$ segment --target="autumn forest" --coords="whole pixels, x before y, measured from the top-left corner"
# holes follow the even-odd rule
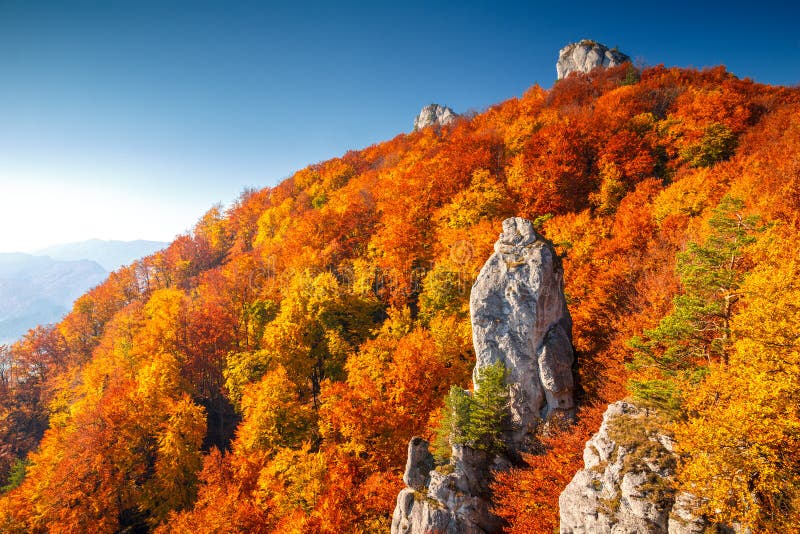
[[[542,432],[538,449],[492,481],[493,508],[511,533],[550,533],[559,527],[558,496],[582,464],[583,445],[596,432],[608,403],[629,397],[657,414],[660,425],[674,436],[680,461],[672,484],[703,498],[702,512],[715,522],[741,524],[755,532],[790,532],[800,520],[800,90],[741,80],[724,69],[635,68],[629,64],[560,79],[549,91],[533,85],[525,94],[442,126],[428,127],[303,169],[273,188],[245,191],[229,209],[213,208],[166,249],[118,270],[78,300],[60,324],[34,329],[12,346],[0,346],[0,529],[4,532],[264,532],[353,533],[388,532],[412,435],[434,439],[450,386],[470,387],[474,363],[468,293],[507,216],[526,217],[554,246],[563,264],[566,297],[572,318],[579,406],[576,420]]]

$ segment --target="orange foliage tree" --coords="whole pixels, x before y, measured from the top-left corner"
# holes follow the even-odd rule
[[[628,65],[569,76],[547,91],[540,88],[444,127],[423,129],[304,169],[274,187],[244,193],[230,208],[214,207],[187,233],[160,252],[121,269],[76,302],[71,312],[56,327],[36,330],[11,347],[0,348],[0,479],[6,486],[0,501],[0,528],[10,531],[151,529],[162,532],[385,532],[412,434],[429,435],[430,420],[451,384],[467,384],[473,360],[468,309],[469,287],[490,252],[501,221],[510,214],[531,217],[562,256],[578,361],[579,422],[541,436],[541,452],[498,477],[493,487],[497,512],[514,532],[549,532],[557,525],[557,495],[580,465],[583,443],[598,426],[604,404],[626,396],[631,337],[657,325],[681,289],[675,271],[677,252],[705,237],[703,222],[726,193],[742,199],[767,222],[795,229],[800,222],[799,92],[737,79],[721,67],[702,71],[656,67],[633,72]],[[692,425],[698,425],[725,380],[710,379],[692,402]],[[772,403],[744,388],[745,397],[726,396],[728,423],[749,398]],[[704,487],[699,468],[688,459],[682,480]],[[765,507],[744,519],[760,527],[777,508]],[[725,519],[736,503],[709,492]],[[782,432],[796,422],[788,404],[777,404],[787,422]],[[719,369],[714,376],[737,378],[732,369]],[[687,454],[704,446],[686,438]],[[722,454],[719,470],[737,465]],[[777,471],[788,468],[767,454]]]

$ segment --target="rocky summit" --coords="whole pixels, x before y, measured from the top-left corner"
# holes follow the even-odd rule
[[[449,124],[455,121],[458,116],[451,108],[437,104],[431,104],[422,108],[422,109],[414,121],[414,132],[429,126],[441,126]]]
[[[574,358],[571,340],[571,322],[563,291],[563,271],[552,245],[536,232],[530,221],[516,217],[505,220],[493,253],[483,267],[471,291],[470,304],[476,362],[474,378],[476,384],[482,369],[501,361],[506,370],[505,384],[508,389],[509,430],[503,434],[504,454],[493,454],[451,441],[452,453],[448,464],[432,468],[434,460],[424,439],[415,436],[410,442],[404,482],[408,485],[398,496],[392,523],[392,534],[421,534],[430,532],[477,534],[501,531],[502,523],[492,514],[488,493],[491,470],[507,469],[517,453],[531,448],[534,444],[534,431],[542,421],[557,413],[571,413],[574,407],[572,366]]]
[[[590,40],[582,40],[576,43],[569,44],[560,50],[556,68],[559,81],[573,72],[587,73],[596,68],[601,67],[605,68],[614,67],[630,61],[630,57],[614,48],[610,49],[604,45]]]

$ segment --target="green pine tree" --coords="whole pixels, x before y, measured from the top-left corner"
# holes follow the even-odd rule
[[[468,392],[454,384],[445,398],[438,427],[435,430],[435,435],[432,445],[432,452],[437,461],[441,463],[446,462],[451,457],[451,443],[460,444],[466,443],[466,430],[470,423],[470,413],[473,402]]]
[[[506,370],[502,362],[497,362],[480,370],[476,379],[475,391],[472,395],[458,386],[453,386],[445,398],[443,410],[433,443],[433,454],[440,463],[450,459],[452,444],[465,445],[494,454],[502,452],[503,448],[502,433],[506,426],[508,414],[508,390],[505,382]]]
[[[715,209],[708,223],[711,233],[703,244],[690,243],[685,252],[678,254],[676,268],[684,293],[675,297],[672,312],[662,319],[658,326],[631,340],[631,345],[635,351],[632,367],[639,370],[648,368],[661,378],[631,381],[630,387],[636,398],[675,412],[680,406],[680,392],[675,379],[679,378],[693,381],[703,375],[706,364],[715,361],[726,362],[730,343],[730,322],[735,304],[740,298],[740,287],[745,271],[745,247],[754,241],[753,233],[757,230],[758,217],[742,215],[743,202],[726,195]]]
[[[467,439],[474,448],[493,453],[501,452],[504,446],[502,436],[508,414],[508,404],[509,396],[508,389],[505,383],[506,370],[502,362],[497,362],[479,370],[475,391],[472,398],[473,406],[469,414],[469,422]]]

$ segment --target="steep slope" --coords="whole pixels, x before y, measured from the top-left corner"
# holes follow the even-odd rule
[[[709,233],[707,223],[726,194],[742,199],[741,220],[753,213],[785,233],[780,242],[792,243],[798,231],[800,118],[799,91],[740,80],[721,68],[699,71],[658,67],[634,73],[624,66],[566,77],[547,92],[538,87],[472,117],[410,134],[303,169],[276,187],[247,193],[226,213],[213,209],[167,248],[112,274],[106,282],[78,299],[71,313],[53,329],[33,332],[4,355],[9,385],[2,390],[2,460],[10,490],[0,500],[0,528],[7,530],[214,532],[387,532],[412,435],[431,439],[447,391],[469,386],[473,363],[468,295],[506,217],[526,216],[561,256],[575,352],[579,364],[576,426],[549,424],[536,437],[541,446],[492,485],[494,512],[511,532],[552,532],[558,525],[557,497],[579,469],[585,441],[598,429],[607,404],[625,397],[632,338],[656,327],[682,289],[675,271],[677,254]],[[780,516],[776,509],[795,498],[784,489],[785,496],[754,502],[761,522]],[[783,418],[772,426],[791,436],[791,402],[781,402]],[[741,392],[757,398],[753,390],[740,388],[716,396],[725,403]],[[759,376],[770,376],[769,349],[765,348]],[[743,294],[730,311],[738,314],[753,294]],[[792,473],[792,466],[774,462],[778,472]],[[790,399],[792,380],[780,381]]]

